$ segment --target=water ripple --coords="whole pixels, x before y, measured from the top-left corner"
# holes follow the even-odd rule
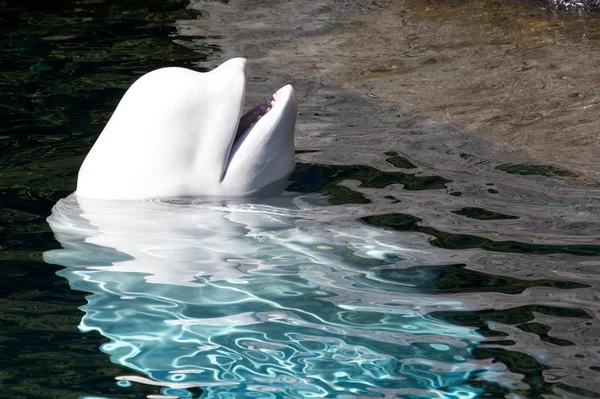
[[[432,297],[416,289],[427,274],[410,273],[410,290],[390,291],[385,285],[392,281],[382,274],[368,285],[356,286],[355,278],[383,265],[409,263],[427,256],[420,251],[383,243],[387,232],[356,223],[317,222],[322,211],[279,207],[267,204],[154,202],[134,204],[81,201],[72,196],[57,203],[48,221],[64,249],[45,252],[44,260],[68,267],[58,273],[68,279],[72,288],[91,292],[80,327],[81,331],[96,331],[111,340],[100,348],[115,362],[140,372],[143,377],[119,377],[130,382],[147,382],[178,390],[201,386],[209,398],[225,394],[246,396],[251,391],[278,397],[325,397],[336,391],[353,397],[379,397],[378,390],[417,390],[445,398],[471,398],[480,391],[468,382],[480,375],[494,375],[501,371],[471,356],[472,346],[484,338],[472,329],[446,323],[427,315],[433,309],[465,309],[460,301]],[[318,226],[316,235],[297,228],[297,222],[306,218]],[[378,308],[377,303],[386,301],[387,305]]]

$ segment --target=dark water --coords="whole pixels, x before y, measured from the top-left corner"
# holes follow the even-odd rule
[[[8,398],[88,397],[135,398],[157,395],[180,397],[450,397],[600,397],[600,326],[598,300],[600,284],[600,192],[571,182],[569,173],[520,161],[499,159],[442,125],[387,108],[354,93],[300,76],[273,75],[266,63],[252,76],[248,98],[262,98],[276,86],[291,80],[300,91],[298,164],[289,190],[302,193],[309,215],[283,215],[310,233],[308,237],[293,230],[271,235],[268,244],[251,240],[252,260],[282,264],[254,275],[242,274],[247,294],[261,299],[259,308],[232,307],[229,298],[205,304],[177,283],[147,284],[142,273],[89,271],[89,264],[124,261],[131,252],[111,253],[108,245],[86,244],[61,261],[67,268],[43,262],[42,253],[61,248],[46,220],[54,204],[74,190],[78,167],[126,88],[143,73],[164,66],[186,66],[202,71],[230,55],[225,40],[209,29],[212,15],[186,8],[187,1],[65,2],[2,2],[0,67],[0,180],[2,241],[0,291],[0,396]],[[184,345],[162,323],[172,316],[200,318],[204,312],[212,317],[250,313],[262,323],[211,327],[186,330],[190,339],[214,339],[216,356],[260,363],[257,373],[230,371],[224,361],[212,382],[174,373],[192,384],[178,386],[169,376],[172,361],[198,349]],[[137,332],[164,338],[159,346],[148,345],[122,329],[128,316]],[[216,298],[222,290],[238,287],[232,280],[204,289],[207,298]],[[113,344],[125,342],[142,351],[131,359]],[[205,29],[181,35],[181,26],[197,21]],[[246,230],[236,231],[226,239],[247,244]],[[198,359],[177,370],[206,366]],[[188,239],[181,231],[169,231],[171,238]],[[280,356],[290,362],[267,367]],[[213,383],[235,381],[236,389]],[[281,287],[281,292],[271,292],[264,287]],[[248,50],[258,57],[266,50]],[[281,311],[265,321],[261,316]],[[218,225],[220,233],[230,227]]]

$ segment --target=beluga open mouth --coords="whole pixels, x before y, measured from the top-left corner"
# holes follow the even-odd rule
[[[240,119],[236,133],[235,137],[234,142],[253,128],[256,123],[263,116],[271,110],[275,103],[276,94],[274,94],[267,98],[251,109],[246,112]]]
[[[76,195],[89,198],[131,200],[167,197],[209,196],[219,197],[276,195],[283,189],[287,178],[294,168],[294,135],[297,107],[294,89],[288,84],[242,115],[246,84],[247,60],[237,57],[224,63],[210,72],[202,73],[183,68],[173,67],[159,69],[142,76],[126,92],[106,126],[86,158],[79,172]]]

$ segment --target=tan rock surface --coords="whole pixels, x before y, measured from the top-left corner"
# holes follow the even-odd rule
[[[314,35],[280,45],[269,51],[269,58],[276,57],[287,59],[290,65],[335,79],[339,84],[360,90],[389,103],[400,104],[406,112],[434,117],[481,137],[503,150],[526,156],[538,162],[559,165],[575,172],[589,181],[600,182],[600,32],[599,16],[558,15],[546,10],[508,1],[449,1],[395,0],[384,8],[373,7],[358,14],[350,22],[323,35]]]

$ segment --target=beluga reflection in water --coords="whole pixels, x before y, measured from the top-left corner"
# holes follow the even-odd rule
[[[404,247],[398,234],[339,219],[323,210],[282,206],[293,198],[284,196],[269,203],[152,201],[147,202],[87,200],[72,195],[56,204],[48,220],[63,249],[45,252],[45,261],[67,267],[58,273],[69,280],[71,288],[91,293],[79,328],[84,331],[96,330],[111,341],[100,348],[114,361],[138,372],[138,376],[122,376],[125,380],[162,385],[164,393],[186,398],[185,388],[202,387],[205,397],[248,397],[253,393],[261,397],[380,397],[385,393],[410,397],[475,398],[478,391],[467,383],[469,379],[495,373],[491,364],[470,359],[471,346],[481,339],[472,329],[451,325],[426,317],[430,309],[461,308],[462,303],[417,292],[418,281],[385,280],[373,273],[382,268],[422,264],[431,260],[425,251]]]
[[[192,397],[191,388],[200,387],[205,398],[256,397],[415,397],[474,398],[480,391],[469,382],[484,375],[492,379],[498,371],[489,361],[476,361],[469,356],[472,346],[481,339],[472,329],[448,324],[426,316],[433,309],[462,308],[461,302],[418,292],[419,277],[389,279],[377,271],[440,263],[436,256],[410,242],[416,237],[370,227],[326,208],[311,207],[298,197],[287,195],[257,202],[248,197],[277,195],[294,165],[293,138],[296,109],[293,89],[288,85],[241,117],[247,62],[234,58],[206,75],[172,67],[145,75],[130,88],[81,167],[76,192],[56,204],[48,221],[63,249],[45,252],[45,261],[66,267],[58,273],[67,279],[73,289],[90,292],[79,328],[84,332],[94,330],[111,340],[100,348],[116,363],[129,367],[136,375],[118,377],[126,385],[132,381],[161,386],[164,395]]]

